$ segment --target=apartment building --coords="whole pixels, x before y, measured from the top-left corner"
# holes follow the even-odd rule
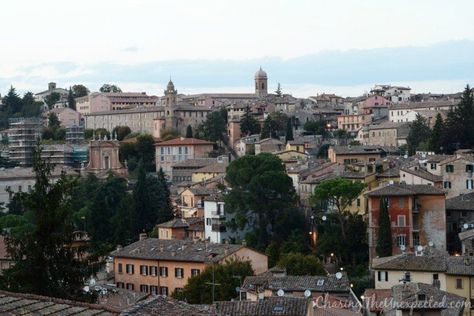
[[[353,133],[357,132],[362,126],[370,123],[371,121],[371,114],[367,114],[363,114],[341,115],[337,116],[337,125],[338,129],[340,129]]]
[[[267,269],[268,261],[267,256],[242,245],[222,244],[214,244],[200,241],[180,240],[175,239],[167,240],[146,237],[123,248],[119,248],[110,254],[113,258],[114,276],[117,287],[139,292],[143,292],[168,296],[174,292],[182,290],[189,278],[202,272],[206,267],[223,263],[227,260],[232,259],[250,261],[255,273],[264,273]]]
[[[95,92],[82,97],[76,98],[76,108],[79,113],[84,114],[99,112],[128,109],[138,107],[147,107],[156,106],[157,102],[160,99],[156,96],[148,96],[145,92],[137,93],[132,92],[114,93],[109,93]]]
[[[413,250],[419,245],[424,245],[433,244],[439,249],[446,250],[446,228],[445,195],[444,191],[431,185],[410,185],[403,183],[398,183],[375,189],[367,193],[368,201],[368,231],[369,257],[372,258],[376,257],[376,246],[378,238],[380,208],[382,199],[388,203],[388,210],[391,224],[392,242],[393,247],[392,254],[399,254],[406,250]]]
[[[372,162],[381,158],[385,156],[386,152],[382,148],[375,146],[353,146],[350,145],[346,146],[330,146],[328,150],[328,156],[331,162],[336,163],[342,165],[346,165],[361,162]]]
[[[161,167],[163,171],[171,180],[172,176],[172,165],[183,162],[189,159],[203,158],[207,158],[209,153],[213,150],[213,143],[211,142],[193,138],[185,138],[181,137],[161,142],[155,144],[156,152],[156,170],[159,171]]]

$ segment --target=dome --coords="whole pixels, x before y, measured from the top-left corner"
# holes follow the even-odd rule
[[[167,90],[174,90],[174,85],[172,81],[171,82],[171,78],[167,85]]]
[[[267,78],[267,74],[260,66],[260,68],[255,74],[255,78]]]

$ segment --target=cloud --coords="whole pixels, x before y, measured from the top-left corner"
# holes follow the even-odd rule
[[[166,61],[139,62],[126,64],[102,63],[80,65],[72,63],[54,63],[24,66],[15,68],[7,67],[0,78],[0,88],[4,89],[11,84],[18,85],[19,90],[34,86],[44,87],[48,81],[56,81],[59,86],[68,86],[75,83],[86,84],[92,90],[96,90],[104,83],[113,83],[127,88],[161,95],[163,87],[171,76],[179,92],[230,91],[245,88],[244,92],[253,91],[253,76],[258,67],[262,66],[269,76],[269,87],[273,90],[280,81],[285,92],[301,96],[306,96],[319,92],[332,92],[344,95],[359,95],[370,89],[374,83],[408,83],[415,91],[450,92],[459,84],[456,91],[460,91],[466,83],[474,82],[474,41],[450,41],[426,46],[337,51],[327,51],[290,59],[274,58],[265,58],[241,60],[226,60],[186,59]]]

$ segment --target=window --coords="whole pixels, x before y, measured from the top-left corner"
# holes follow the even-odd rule
[[[168,295],[168,287],[160,287],[160,294],[166,296]]]
[[[123,268],[122,263],[119,263],[118,266],[118,273],[121,274],[123,273]]]
[[[359,198],[357,200],[357,206],[360,207],[361,206],[361,202]]]
[[[401,227],[405,227],[406,225],[406,219],[405,215],[398,215],[397,222],[397,226]]]
[[[404,280],[407,282],[411,282],[411,273],[408,271],[404,273]]]
[[[451,173],[454,172],[454,165],[447,165],[446,164],[445,169],[447,173]]]
[[[211,219],[210,218],[206,218],[206,224],[207,226],[211,226]]]
[[[457,279],[456,280],[456,289],[463,289],[463,280],[459,278]]]
[[[404,235],[400,235],[396,237],[397,239],[397,244],[400,248],[400,246],[405,246],[406,244],[406,236]]]
[[[474,170],[474,165],[470,164],[466,165],[466,172],[471,172],[471,174]]]
[[[148,293],[148,285],[142,285],[144,284],[140,285],[140,292],[147,293]]]
[[[430,166],[431,171],[432,170],[436,170],[437,166],[437,164],[435,163],[431,163]]]
[[[18,187],[18,192],[22,192],[22,187],[20,184]]]
[[[117,288],[124,288],[125,286],[126,285],[122,282],[117,282],[116,284]]]
[[[158,270],[157,266],[150,266],[149,269],[149,274],[152,276],[157,276],[157,270]]]
[[[474,186],[474,180],[470,179],[469,179],[467,180],[466,181],[466,189],[472,190]]]
[[[184,276],[184,269],[182,268],[175,268],[175,277],[178,278],[183,278]]]
[[[134,265],[132,264],[127,264],[126,267],[126,273],[129,274],[134,274]]]
[[[134,288],[134,284],[130,283],[127,283],[126,286],[127,291],[128,290],[132,290],[133,292]]]
[[[439,280],[439,275],[437,274],[433,274],[433,280]]]
[[[158,294],[158,287],[156,286],[150,286],[150,293],[155,295]]]
[[[451,189],[451,182],[449,181],[444,181],[443,186],[445,189]]]
[[[420,245],[419,234],[419,232],[413,232],[413,245],[416,246]]]
[[[168,268],[166,267],[160,267],[160,276],[163,277],[167,277],[168,275]]]
[[[183,292],[183,288],[175,288],[175,293],[179,293]]]
[[[191,274],[192,276],[196,276],[200,274],[200,270],[198,269],[191,269]]]
[[[144,276],[148,275],[148,266],[144,265],[140,265],[140,274],[142,275],[146,275]]]
[[[399,208],[403,208],[405,207],[404,203],[405,205],[404,201],[405,203],[405,199],[404,197],[400,197],[399,199],[399,203],[397,204],[399,204]]]
[[[388,272],[386,271],[378,271],[377,273],[377,277],[378,281],[383,282],[389,281],[388,280]]]

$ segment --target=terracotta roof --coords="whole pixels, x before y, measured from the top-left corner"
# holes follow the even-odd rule
[[[202,168],[196,170],[192,173],[225,173],[228,165],[228,163],[222,162],[216,162],[216,163],[209,165],[206,166]]]
[[[399,167],[393,167],[386,170],[379,174],[377,174],[377,178],[388,178],[399,177],[399,171],[400,171]]]
[[[356,154],[378,154],[382,153],[381,147],[377,146],[341,146],[337,145],[339,146],[331,146],[335,153],[339,155]]]
[[[422,271],[443,272],[447,270],[446,261],[446,254],[442,255],[438,252],[434,254],[429,254],[418,256],[412,253],[402,254],[388,257],[376,258],[372,259],[372,269],[377,270],[388,270],[411,271]]]
[[[369,309],[372,312],[382,311],[383,309],[383,303],[387,301],[391,296],[392,292],[391,289],[366,289],[364,293],[366,307],[367,305]]]
[[[400,171],[406,172],[416,176],[420,178],[428,180],[434,182],[442,182],[443,180],[442,176],[439,176],[431,173],[423,169],[418,167],[417,169],[404,168],[400,168]]]
[[[173,165],[172,168],[193,168],[198,169],[212,164],[216,162],[216,158],[196,158],[194,159],[188,159],[184,161],[179,162]]]
[[[172,316],[178,316],[185,315],[190,316],[213,315],[217,315],[213,306],[209,305],[192,305],[185,302],[176,300],[169,297],[158,295],[141,302],[130,308],[123,311],[121,315],[127,316],[149,315]]]
[[[459,104],[454,102],[454,100],[445,100],[441,101],[434,101],[416,102],[412,102],[393,104],[389,107],[390,110],[409,109],[427,108],[434,107],[436,107],[457,106]]]
[[[462,194],[458,196],[452,198],[446,199],[446,210],[459,210],[474,211],[474,192],[466,194]]]
[[[275,315],[282,316],[306,316],[308,311],[310,300],[305,298],[287,297],[269,297],[262,300],[252,301],[228,301],[216,302],[215,304],[217,312],[223,315],[236,316],[271,316]]]
[[[186,138],[180,137],[182,138],[177,138],[165,141],[160,142],[155,144],[155,146],[173,146],[192,145],[211,145],[214,143],[207,141],[203,140],[194,138]]]
[[[411,185],[403,183],[397,183],[389,185],[383,187],[377,188],[367,193],[367,196],[404,196],[408,195],[410,196],[417,195],[445,195],[444,191],[440,189],[430,185]]]
[[[189,226],[188,222],[184,219],[180,218],[176,218],[167,222],[161,223],[157,225],[158,227],[167,228],[185,228]]]
[[[208,243],[200,241],[178,240],[165,240],[154,238],[148,238],[143,240],[133,243],[123,248],[112,252],[110,255],[114,257],[119,257],[145,259],[175,261],[198,262],[216,262],[223,259],[242,248],[242,245],[228,244],[220,244]]]
[[[120,311],[112,308],[98,305],[50,297],[41,296],[32,294],[12,293],[13,292],[0,291],[0,314],[3,315],[43,315],[59,315],[63,316],[74,315],[82,315],[86,316],[91,315],[98,315],[102,316],[115,315],[119,315]]]

